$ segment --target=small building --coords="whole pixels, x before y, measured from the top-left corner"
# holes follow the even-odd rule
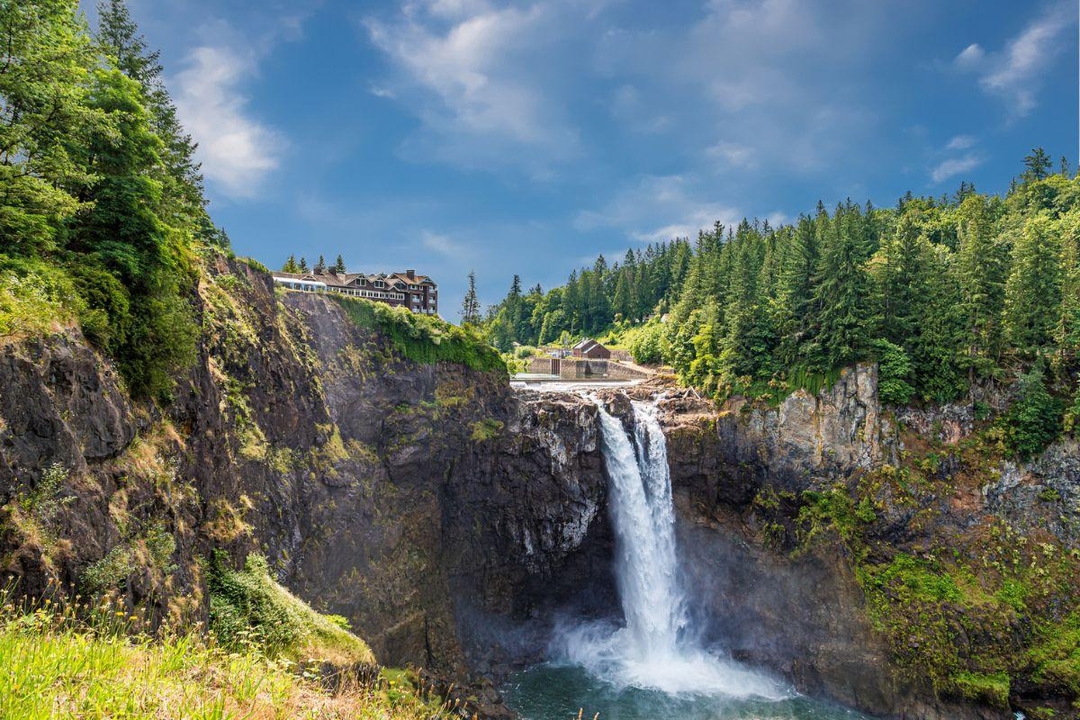
[[[592,338],[586,338],[573,347],[572,352],[572,356],[579,358],[608,360],[611,356],[611,352],[605,347]]]

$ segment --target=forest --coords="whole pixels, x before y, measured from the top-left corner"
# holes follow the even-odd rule
[[[779,399],[798,387],[818,387],[846,365],[865,360],[879,361],[881,400],[892,405],[977,399],[979,389],[994,384],[1014,386],[1019,399],[1011,422],[1018,451],[1032,452],[1080,419],[1077,352],[1080,347],[1080,182],[1062,161],[1058,170],[1044,150],[1034,149],[1004,197],[980,193],[965,182],[954,195],[937,198],[904,195],[893,209],[844,201],[830,211],[824,204],[790,224],[773,227],[767,222],[743,221],[736,227],[714,226],[691,242],[683,238],[628,251],[622,261],[610,265],[600,256],[592,267],[572,272],[565,285],[545,292],[537,286],[524,293],[516,275],[508,294],[480,323],[493,343],[505,352],[514,347],[565,343],[582,335],[602,336],[629,349],[638,362],[671,366],[681,381],[719,399],[738,394]]]
[[[121,0],[101,3],[98,28],[91,32],[75,0],[36,0],[0,3],[0,217],[0,338],[46,329],[55,323],[76,318],[88,339],[115,359],[131,393],[137,397],[159,397],[170,392],[174,370],[194,357],[196,328],[190,299],[200,247],[228,248],[228,238],[209,219],[194,142],[181,128],[174,105],[163,84],[158,52],[150,50]]]

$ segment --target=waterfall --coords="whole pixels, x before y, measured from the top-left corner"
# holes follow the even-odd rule
[[[617,686],[645,688],[674,693],[776,698],[788,696],[781,684],[705,650],[690,631],[686,597],[680,579],[672,495],[664,435],[656,416],[656,405],[633,402],[633,441],[618,418],[612,417],[598,401],[603,455],[609,479],[609,510],[616,539],[615,572],[625,625],[592,622],[561,629],[554,648],[564,659]]]
[[[686,626],[685,601],[678,582],[673,511],[664,437],[654,415],[635,403],[635,427],[636,445],[630,441],[620,421],[601,409],[603,452],[612,483],[610,489],[610,510],[618,540],[616,575],[631,648],[639,658],[675,653],[679,631]]]

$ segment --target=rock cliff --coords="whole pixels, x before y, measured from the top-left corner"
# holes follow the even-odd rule
[[[346,616],[386,665],[417,664],[455,676],[498,672],[542,657],[550,625],[559,614],[617,614],[604,475],[593,402],[576,395],[511,391],[504,376],[455,363],[410,361],[384,330],[360,323],[331,297],[275,292],[266,274],[218,256],[207,261],[194,299],[202,327],[198,358],[163,406],[131,402],[110,362],[94,351],[75,329],[0,345],[0,571],[36,594],[55,581],[89,592],[121,590],[129,603],[152,606],[161,620],[185,622],[206,618],[205,558],[222,548],[239,564],[251,552],[264,553],[279,579],[318,609]],[[1077,551],[1080,465],[1075,441],[1063,441],[1029,464],[1019,465],[973,441],[979,425],[964,407],[889,412],[878,404],[875,367],[867,365],[845,371],[836,384],[816,394],[798,391],[773,408],[732,401],[720,409],[687,390],[639,385],[635,397],[659,396],[679,521],[679,538],[699,626],[739,658],[782,672],[803,689],[883,715],[924,718],[1009,716],[1009,708],[1069,707],[1068,679],[1040,684],[1037,666],[1007,666],[1017,680],[999,693],[1000,654],[1028,652],[1048,611],[1030,597],[1012,609],[978,598],[977,627],[963,627],[958,609],[974,589],[936,599],[905,595],[911,563],[935,582],[954,582],[939,559],[952,551],[957,578],[966,573],[962,552],[977,562],[990,534],[1038,527],[1030,542]],[[949,674],[938,677],[910,661],[929,651]],[[627,418],[628,396],[610,391],[602,395],[612,411]],[[898,641],[912,619],[930,616],[929,629]],[[938,646],[964,632],[954,658]],[[1001,571],[988,592],[1017,577]],[[1041,569],[1055,579],[1070,565]]]
[[[275,292],[266,274],[218,257],[208,264],[196,295],[202,330],[197,363],[178,383],[172,402],[162,407],[131,403],[113,367],[72,328],[45,338],[5,343],[0,350],[0,570],[37,594],[53,581],[91,592],[122,589],[131,604],[152,604],[159,618],[185,623],[206,617],[203,563],[214,548],[226,548],[239,564],[251,551],[266,554],[279,579],[323,611],[346,615],[386,665],[414,664],[461,674],[472,651],[483,664],[538,650],[540,641],[519,632],[511,652],[484,640],[494,618],[525,619],[584,600],[607,608],[611,602],[610,545],[593,407],[558,396],[516,396],[503,376],[452,363],[416,364],[401,355],[378,329],[360,327],[331,298]]]

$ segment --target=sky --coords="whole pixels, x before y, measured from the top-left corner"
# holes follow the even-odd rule
[[[983,191],[1004,192],[1034,146],[1078,164],[1078,4],[1076,0],[547,0],[424,0],[353,2],[331,0],[128,0],[150,47],[160,48],[168,86],[185,126],[198,143],[213,219],[230,234],[235,251],[279,268],[289,254],[332,261],[339,252],[352,272],[416,270],[438,281],[442,316],[456,322],[469,271],[474,270],[482,305],[499,302],[517,273],[525,286],[553,287],[601,253],[611,262],[631,249],[746,217],[781,222],[849,198],[891,207],[904,192],[940,196],[967,180]]]

